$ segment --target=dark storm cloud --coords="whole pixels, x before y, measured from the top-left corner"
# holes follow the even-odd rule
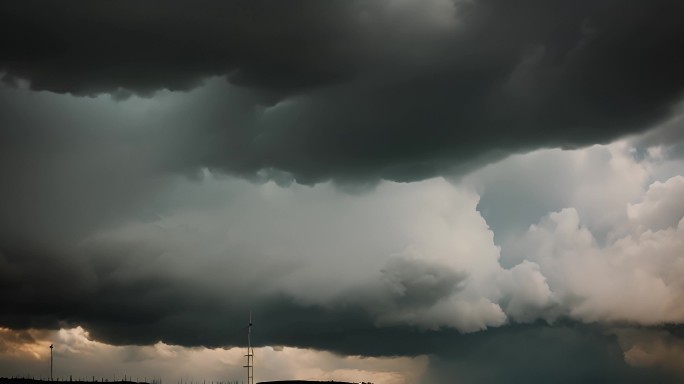
[[[337,18],[344,8],[332,3],[325,4],[315,1],[301,1],[294,3],[254,1],[221,2],[213,1],[188,2],[178,1],[156,1],[143,3],[132,1],[115,3],[82,1],[64,4],[47,1],[30,1],[3,4],[3,35],[10,36],[3,48],[2,65],[8,72],[8,78],[25,78],[31,81],[33,89],[82,94],[122,91],[149,94],[160,89],[185,90],[195,87],[206,76],[231,74],[235,82],[275,89],[296,89],[340,76],[331,70],[335,63],[316,62],[313,52],[324,61],[332,59],[330,40],[335,38]],[[327,29],[327,36],[315,36],[322,29]]]
[[[319,303],[300,291],[278,294],[264,289],[307,258],[259,260],[259,249],[250,254],[249,242],[267,242],[255,225],[259,220],[277,221],[284,235],[269,239],[276,255],[303,250],[290,243],[325,241],[340,237],[335,224],[317,240],[311,233],[287,232],[297,221],[277,220],[278,203],[268,204],[261,218],[215,208],[221,220],[206,225],[220,227],[226,220],[254,221],[246,230],[220,234],[242,238],[225,251],[212,249],[213,234],[193,237],[193,212],[169,223],[187,228],[166,236],[188,236],[188,249],[155,247],[155,241],[169,241],[146,228],[129,227],[149,244],[125,233],[110,243],[96,241],[99,232],[149,216],[153,227],[159,216],[143,202],[172,174],[200,175],[203,166],[248,178],[313,183],[325,180],[371,184],[381,178],[408,181],[448,172],[460,172],[510,153],[548,146],[570,147],[602,142],[647,128],[668,118],[683,89],[684,4],[677,1],[531,1],[482,0],[473,2],[419,1],[248,1],[226,2],[28,1],[0,3],[0,69],[7,85],[0,86],[0,326],[16,329],[82,326],[97,340],[116,345],[166,343],[187,346],[243,346],[246,312],[255,312],[255,344],[300,346],[368,356],[436,354],[431,374],[437,383],[461,374],[465,382],[555,381],[562,376],[569,382],[667,382],[626,366],[614,337],[594,328],[580,325],[512,325],[464,336],[454,329],[425,330],[406,321],[377,323],[384,311],[404,319],[461,292],[470,275],[432,262],[397,260],[386,264],[376,281]],[[322,227],[349,207],[341,206],[321,216],[304,217]],[[316,271],[339,264],[325,258]],[[313,247],[316,258],[329,251],[324,247]],[[346,229],[364,220],[342,222]],[[374,235],[380,236],[381,226],[370,226]],[[87,98],[108,92],[113,98]]]
[[[95,339],[114,345],[148,345],[159,341],[186,346],[238,346],[244,344],[246,313],[253,311],[259,323],[259,335],[254,341],[260,345],[283,345],[320,348],[358,354],[385,355],[415,353],[412,348],[398,347],[394,331],[380,331],[373,318],[379,314],[415,310],[427,307],[457,291],[465,276],[447,267],[417,260],[394,260],[389,262],[378,283],[340,294],[325,305],[306,304],[287,294],[262,293],[250,287],[266,283],[250,281],[243,285],[231,271],[209,274],[184,273],[173,268],[160,252],[146,250],[138,244],[129,244],[107,250],[103,247],[86,252],[60,252],[20,248],[0,250],[1,289],[0,327],[47,329],[83,325]],[[356,344],[353,340],[375,333],[389,345],[372,347]],[[281,273],[276,265],[272,279]],[[417,332],[407,327],[399,332]]]
[[[160,89],[191,90],[209,76],[226,76],[232,84],[261,91],[242,111],[228,113],[229,101],[214,100],[210,105],[185,110],[200,121],[193,121],[194,136],[178,161],[184,167],[211,166],[252,178],[258,170],[291,172],[299,182],[310,183],[332,178],[342,180],[378,179],[414,180],[449,171],[463,170],[512,152],[547,146],[579,146],[608,140],[644,129],[669,116],[671,105],[680,98],[684,81],[680,51],[684,50],[683,4],[678,1],[519,1],[483,0],[472,2],[434,0],[421,6],[411,2],[321,1],[266,2],[262,1],[212,2],[71,2],[67,5],[36,1],[3,3],[1,33],[7,37],[0,58],[7,81],[17,78],[29,79],[32,89],[85,95],[109,92],[118,97],[127,92],[149,95]],[[264,112],[262,106],[276,106]]]

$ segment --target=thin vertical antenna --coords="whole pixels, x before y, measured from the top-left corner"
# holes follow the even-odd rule
[[[53,344],[51,344],[50,347],[50,381],[53,381]]]
[[[251,310],[249,313],[249,319],[247,337],[248,345],[246,357],[247,357],[247,365],[243,366],[243,367],[247,368],[247,384],[254,384],[254,377],[253,370],[254,366],[253,361],[253,349],[251,345],[251,337],[252,319]]]

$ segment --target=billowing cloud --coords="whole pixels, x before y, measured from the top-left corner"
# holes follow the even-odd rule
[[[576,211],[571,208],[550,215],[538,225],[533,226],[523,240],[522,249],[529,251],[526,257],[540,263],[542,273],[547,276],[551,289],[565,301],[572,316],[587,321],[623,321],[654,325],[665,323],[681,323],[684,319],[684,309],[681,304],[684,287],[680,284],[681,266],[681,255],[684,250],[683,235],[684,226],[681,222],[675,227],[657,231],[648,230],[619,239],[605,247],[599,246],[591,233],[581,223]]]
[[[656,182],[650,186],[641,202],[629,205],[627,210],[630,220],[634,225],[641,226],[641,231],[645,228],[656,231],[676,226],[684,215],[684,200],[680,197],[684,196],[684,176],[679,175],[671,178],[664,182]]]
[[[412,184],[383,183],[372,194],[348,195],[329,185],[284,188],[271,183],[255,185],[233,179],[222,180],[208,174],[203,184],[179,180],[177,196],[169,195],[150,206],[156,216],[147,220],[134,220],[122,226],[83,238],[78,243],[48,250],[4,249],[1,257],[9,272],[8,289],[3,291],[5,321],[15,326],[56,326],[61,320],[87,324],[92,334],[110,342],[148,343],[162,340],[174,343],[219,345],[239,342],[235,333],[221,330],[227,322],[241,325],[249,301],[269,312],[288,311],[309,306],[318,314],[330,308],[332,324],[356,322],[372,328],[380,324],[411,324],[429,328],[453,326],[468,332],[504,323],[506,317],[496,303],[500,291],[488,281],[501,272],[491,234],[476,210],[477,196],[458,190],[442,179]],[[314,333],[331,325],[319,319],[317,326],[306,331]],[[47,324],[33,323],[46,315]],[[207,316],[190,315],[201,311]]]
[[[679,258],[683,250],[681,221],[652,222],[657,207],[663,207],[669,216],[683,218],[684,212],[677,212],[681,175],[650,185],[641,198],[621,207],[631,221],[619,224],[602,245],[574,207],[546,215],[515,241],[507,244],[510,260],[522,260],[509,267],[502,265],[493,234],[478,211],[478,194],[440,179],[408,184],[383,182],[370,192],[353,195],[337,190],[331,183],[314,187],[255,184],[205,173],[202,183],[177,178],[173,194],[162,196],[148,206],[154,215],[86,236],[77,243],[48,250],[5,248],[2,255],[7,287],[3,292],[5,323],[16,327],[55,327],[61,324],[83,324],[98,338],[111,343],[149,344],[158,341],[187,345],[236,345],[242,342],[238,330],[250,305],[268,318],[286,318],[285,322],[266,325],[264,343],[330,348],[334,341],[315,339],[327,329],[366,329],[414,327],[424,330],[451,328],[467,333],[518,322],[553,321],[566,317],[583,322],[632,322],[648,325],[682,322]],[[604,161],[631,161],[627,168],[638,167],[639,159],[623,159],[619,150]]]

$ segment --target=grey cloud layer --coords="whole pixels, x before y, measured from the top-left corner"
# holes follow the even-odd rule
[[[32,89],[92,95],[105,92],[151,94],[160,89],[187,90],[211,76],[226,76],[231,83],[242,87],[236,99],[225,93],[217,95],[209,104],[187,109],[193,129],[191,146],[183,150],[177,165],[192,167],[207,165],[251,177],[262,168],[290,172],[301,182],[309,183],[333,178],[343,180],[416,180],[453,170],[464,169],[507,153],[546,146],[578,146],[607,141],[628,133],[643,130],[669,116],[672,105],[679,100],[684,82],[681,60],[684,6],[678,1],[473,1],[432,0],[427,2],[301,1],[278,3],[257,1],[219,2],[72,2],[67,5],[38,1],[4,3],[1,34],[13,37],[0,55],[0,66],[6,73],[6,83],[18,78],[29,79]]]

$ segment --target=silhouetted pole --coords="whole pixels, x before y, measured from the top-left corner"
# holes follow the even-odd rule
[[[251,344],[251,340],[252,318],[250,310],[249,318],[247,338],[248,343],[247,354],[245,355],[247,358],[247,365],[243,366],[243,367],[247,368],[247,384],[253,384],[254,382],[253,377],[254,379],[253,369],[254,365],[253,360],[253,350]]]
[[[53,381],[53,344],[51,344],[50,347],[50,381]]]

